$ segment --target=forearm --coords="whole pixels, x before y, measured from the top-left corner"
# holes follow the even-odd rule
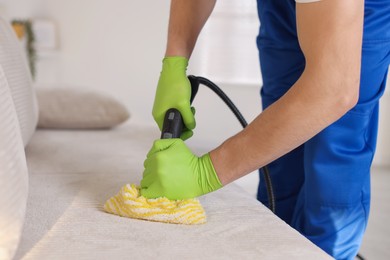
[[[345,99],[339,96],[318,91],[323,86],[313,87],[311,79],[312,75],[303,75],[296,83],[289,92],[262,113],[241,132],[226,141],[220,146],[210,153],[212,161],[221,183],[225,185],[255,170],[264,166],[283,155],[294,149],[308,140],[329,125],[338,119],[354,105],[355,100],[351,99]]]
[[[171,3],[170,15],[168,33],[168,41],[165,56],[181,56],[190,58],[199,34],[215,6],[216,0],[172,0]]]

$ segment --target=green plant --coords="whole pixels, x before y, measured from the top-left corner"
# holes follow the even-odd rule
[[[32,22],[29,20],[14,20],[10,23],[12,23],[12,25],[22,25],[24,28],[26,38],[27,42],[26,43],[26,47],[28,58],[29,65],[30,69],[33,79],[35,78],[36,74],[36,65],[37,57],[35,47],[34,48],[35,36],[32,27]]]

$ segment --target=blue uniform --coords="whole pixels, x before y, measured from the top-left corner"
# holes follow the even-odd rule
[[[379,100],[385,88],[388,68],[390,61],[390,0],[365,0],[365,12],[360,91],[358,104],[340,119],[322,131],[304,144],[269,165],[276,201],[276,214],[301,233],[336,259],[353,259],[358,252],[368,219],[370,206],[370,168],[376,147]],[[294,0],[258,0],[258,11],[261,25],[257,40],[263,81],[261,92],[263,108],[267,107],[280,98],[297,80],[304,70],[305,62],[303,54],[298,43]],[[265,183],[261,173],[258,194],[258,200],[268,205]]]

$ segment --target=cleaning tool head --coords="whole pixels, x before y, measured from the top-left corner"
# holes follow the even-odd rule
[[[140,195],[140,188],[134,184],[132,185],[127,184],[121,189],[119,193],[111,198],[105,203],[104,208],[106,212],[118,215],[124,217],[176,224],[186,224],[190,225],[195,224],[202,224],[206,222],[206,216],[203,208],[198,199],[172,200],[165,198],[148,199]]]
[[[132,185],[127,184],[122,188],[118,194],[111,198],[105,203],[104,208],[106,212],[118,215],[124,217],[169,223],[180,224],[201,224],[206,222],[206,216],[203,208],[198,199],[172,200],[164,197],[152,199],[148,199],[140,195],[140,186]],[[171,108],[166,113],[162,130],[161,139],[180,138],[183,128],[183,120],[181,114],[177,109]]]

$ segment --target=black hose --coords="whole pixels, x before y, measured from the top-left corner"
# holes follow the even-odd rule
[[[365,258],[361,255],[358,253],[356,256],[357,259],[361,260],[365,260]]]
[[[261,168],[261,169],[263,173],[265,181],[267,192],[269,203],[268,207],[269,207],[272,212],[275,213],[276,209],[275,197],[274,194],[273,187],[270,174],[269,169],[267,165],[266,165]]]
[[[248,124],[245,119],[241,113],[227,95],[214,83],[208,79],[203,77],[193,76],[188,76],[191,83],[192,89],[192,95],[191,100],[193,100],[198,90],[199,83],[206,86],[219,96],[230,109],[234,114],[244,129]],[[264,176],[267,191],[268,199],[268,206],[271,211],[275,214],[275,198],[273,190],[271,178],[268,167],[264,165],[261,169]]]

